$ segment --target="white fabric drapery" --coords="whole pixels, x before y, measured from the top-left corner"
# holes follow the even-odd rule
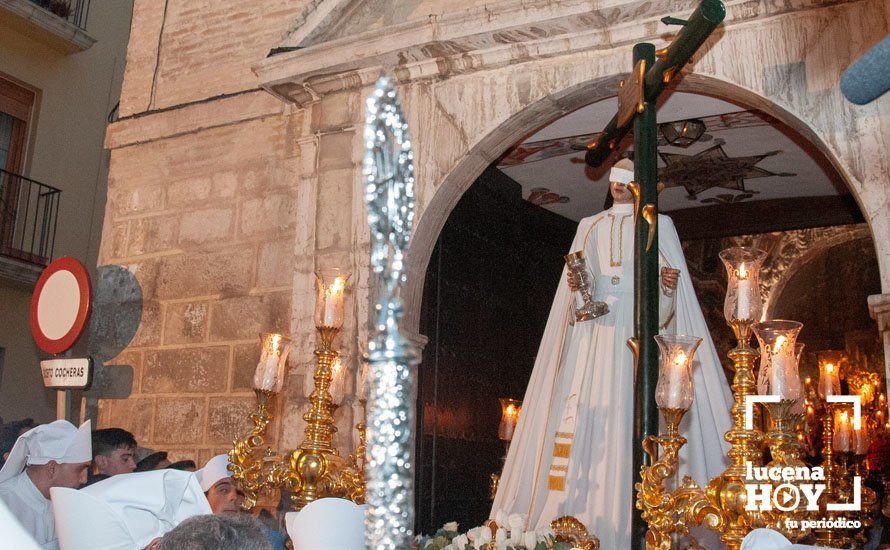
[[[603,548],[629,548],[632,494],[633,354],[625,343],[633,334],[633,205],[617,203],[613,208],[581,221],[570,251],[585,250],[588,267],[596,281],[595,298],[608,304],[611,312],[600,318],[570,325],[571,300],[564,270],[556,293],[523,404],[523,408],[500,481],[492,512],[499,510],[527,515],[530,528],[543,527],[561,515],[577,516],[599,539]],[[704,339],[696,354],[694,371],[695,399],[681,426],[681,433],[690,440],[681,453],[680,471],[702,484],[725,469],[728,446],[722,436],[730,427],[731,394],[693,289],[677,234],[669,217],[659,215],[660,263],[681,271],[675,298],[662,288],[660,321],[672,332],[698,336]]]

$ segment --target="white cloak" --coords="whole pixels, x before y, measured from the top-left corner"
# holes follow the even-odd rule
[[[595,285],[595,300],[605,301],[611,310],[606,316],[570,325],[571,298],[563,271],[525,396],[522,409],[493,506],[492,517],[497,510],[527,515],[529,528],[543,527],[562,515],[576,516],[600,541],[602,548],[629,548],[632,498],[633,356],[625,341],[633,335],[633,225],[632,204],[617,204],[612,208],[581,221],[570,251],[584,250]],[[660,303],[660,324],[669,331],[703,338],[694,360],[695,399],[681,426],[681,432],[689,441],[681,452],[680,472],[703,484],[726,468],[724,433],[730,428],[731,394],[691,283],[679,239],[669,217],[658,215],[660,263],[681,271],[675,298],[662,287]]]
[[[51,502],[42,495],[24,471],[17,475],[0,483],[0,498],[12,514],[26,531],[30,534],[42,550],[58,550],[59,546],[57,540]]]

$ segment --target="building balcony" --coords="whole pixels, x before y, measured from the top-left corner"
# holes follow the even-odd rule
[[[85,31],[89,13],[90,0],[0,0],[0,21],[16,30],[65,54],[75,53],[89,48],[97,41]]]
[[[33,285],[46,265],[52,260],[53,256],[61,191],[53,187],[7,171],[0,169],[0,276],[27,285]]]

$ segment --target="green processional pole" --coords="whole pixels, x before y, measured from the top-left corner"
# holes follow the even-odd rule
[[[634,280],[635,320],[634,343],[638,356],[635,376],[633,465],[634,483],[639,482],[641,466],[648,465],[648,457],[643,450],[642,442],[648,435],[657,435],[659,422],[655,396],[658,373],[658,350],[653,337],[658,334],[659,301],[657,145],[656,101],[665,88],[725,17],[725,8],[721,0],[703,0],[688,21],[667,17],[661,20],[667,24],[680,24],[684,26],[668,47],[657,53],[653,44],[641,43],[633,47],[633,72],[620,88],[618,112],[597,139],[589,145],[585,158],[588,165],[596,167],[613,153],[632,125],[634,130],[635,204]],[[632,549],[639,550],[645,548],[646,524],[634,506],[632,528]]]

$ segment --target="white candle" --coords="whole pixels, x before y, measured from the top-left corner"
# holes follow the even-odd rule
[[[342,402],[345,392],[345,369],[339,356],[334,362],[331,368],[332,372],[332,379],[330,388],[330,392],[333,402],[338,405]]]
[[[668,397],[667,395],[668,408],[677,409],[687,409],[689,405],[685,403],[688,397],[686,394],[687,364],[688,358],[684,351],[678,350],[671,360],[668,370]]]
[[[750,296],[751,290],[751,283],[748,277],[748,272],[745,267],[745,263],[741,263],[738,273],[737,302],[736,315],[737,319],[751,319],[751,313]]]
[[[278,377],[279,365],[279,361],[281,354],[280,344],[281,340],[281,335],[277,334],[272,334],[264,341],[260,359],[258,363],[254,378],[254,388],[265,391],[272,391],[276,389],[276,382]]]
[[[801,396],[800,380],[794,371],[795,362],[794,357],[788,345],[787,339],[784,335],[780,335],[776,340],[771,355],[770,386],[771,393],[785,399],[797,400]]]
[[[854,452],[859,455],[863,455],[868,453],[869,441],[868,433],[865,421],[863,421],[858,429],[854,427],[853,433],[854,447]]]
[[[337,276],[329,287],[324,290],[323,321],[323,326],[330,327],[338,327],[342,324],[343,310],[343,303],[345,284],[343,277]]]
[[[827,363],[820,371],[819,388],[819,393],[824,397],[832,396],[836,394],[836,390],[839,386],[838,373],[835,365],[831,363]]]
[[[835,451],[842,452],[849,452],[851,448],[851,425],[847,411],[842,411],[835,416],[834,436],[832,445]]]

